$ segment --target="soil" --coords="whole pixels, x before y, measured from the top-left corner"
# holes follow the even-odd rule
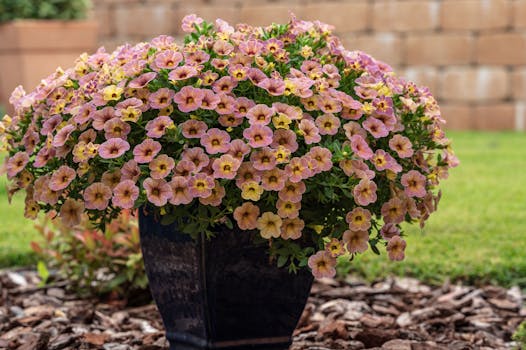
[[[390,278],[370,284],[353,276],[344,281],[328,280],[317,281],[312,288],[311,295],[294,335],[294,343],[289,350],[368,349],[415,350],[512,349],[516,345],[511,340],[512,333],[526,317],[525,297],[518,287],[507,289],[490,285],[478,287],[447,283],[441,286],[431,286],[409,278]],[[167,350],[162,323],[155,305],[127,306],[123,300],[110,300],[80,299],[68,290],[66,281],[58,281],[46,286],[40,286],[36,272],[29,270],[0,270],[0,349],[39,350],[84,349],[123,350]]]

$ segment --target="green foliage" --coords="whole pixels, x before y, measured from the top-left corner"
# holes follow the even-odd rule
[[[0,22],[9,21],[19,19],[55,19],[64,20],[81,19],[86,18],[87,12],[90,5],[90,0],[0,0]]]
[[[140,250],[137,220],[133,218],[129,212],[123,211],[118,218],[106,226],[106,231],[103,233],[88,226],[87,221],[72,229],[66,227],[58,220],[51,220],[47,217],[36,227],[43,239],[40,243],[35,242],[31,243],[33,249],[42,260],[37,264],[38,273],[45,282],[49,277],[48,269],[57,269],[59,274],[70,281],[70,286],[78,293],[82,295],[103,295],[109,293],[116,294],[122,297],[127,297],[131,292],[147,288],[147,281],[142,260],[142,255]]]
[[[518,343],[518,349],[526,349],[526,321],[521,323],[513,335],[512,339]]]

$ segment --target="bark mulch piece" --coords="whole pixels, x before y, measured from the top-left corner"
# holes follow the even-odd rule
[[[469,286],[445,284],[437,287],[429,286],[411,278],[393,278],[370,284],[355,278],[350,278],[345,281],[326,280],[318,281],[313,287],[310,298],[294,335],[294,343],[289,350],[343,350],[366,349],[423,350],[512,349],[515,345],[511,340],[511,336],[520,323],[526,319],[524,296],[518,287],[507,289],[490,285],[478,288]],[[125,307],[119,302],[107,303],[91,299],[78,299],[66,289],[67,283],[63,281],[52,285],[41,287],[36,272],[27,270],[0,270],[0,349],[35,350],[86,349],[121,350],[163,350],[168,348],[163,333],[163,326],[156,308],[153,304],[137,307]]]

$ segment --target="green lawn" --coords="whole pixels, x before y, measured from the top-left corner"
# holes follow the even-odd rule
[[[448,136],[454,140],[454,148],[462,164],[451,171],[450,178],[442,182],[443,195],[438,212],[434,213],[423,232],[417,227],[407,227],[408,248],[405,262],[391,263],[384,252],[378,257],[368,251],[349,264],[343,264],[341,270],[350,270],[358,272],[372,279],[392,273],[416,276],[431,282],[439,283],[448,277],[454,280],[462,279],[472,283],[489,281],[503,285],[518,284],[526,287],[526,154],[526,135],[518,133],[449,132]],[[28,244],[37,236],[33,228],[33,222],[23,218],[23,196],[14,199],[14,205],[8,206],[4,186],[6,178],[0,178],[0,266],[23,265],[33,260]]]
[[[451,171],[450,178],[442,183],[443,196],[437,212],[432,215],[423,231],[416,227],[406,227],[408,246],[406,253],[406,260],[400,263],[390,262],[384,253],[379,257],[368,251],[349,264],[344,264],[342,270],[352,270],[363,274],[372,279],[391,273],[414,276],[433,282],[441,283],[447,276],[453,280],[461,279],[473,283],[488,281],[504,285],[518,284],[526,287],[526,154],[526,135],[518,133],[487,133],[449,132],[448,136],[454,141],[453,145],[457,155],[461,161],[461,165]]]

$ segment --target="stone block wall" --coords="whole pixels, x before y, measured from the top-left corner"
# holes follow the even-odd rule
[[[100,26],[100,44],[112,49],[123,42],[135,42],[149,39],[159,34],[168,34],[181,37],[180,21],[185,14],[194,13],[210,21],[219,17],[233,24],[240,22],[264,26],[273,22],[285,23],[288,19],[288,12],[292,11],[300,18],[310,20],[318,19],[335,26],[347,49],[360,49],[392,65],[399,74],[429,87],[439,101],[449,129],[494,130],[526,130],[526,0],[189,0],[94,0],[93,18],[98,19]]]

